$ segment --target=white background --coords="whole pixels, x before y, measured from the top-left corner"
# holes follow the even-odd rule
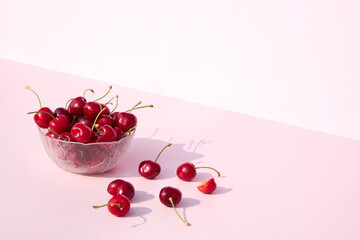
[[[263,118],[360,140],[360,73],[360,0],[332,1],[318,0],[290,1],[273,0],[215,1],[206,0],[104,1],[34,0],[30,1],[0,0],[0,57],[121,85]]]

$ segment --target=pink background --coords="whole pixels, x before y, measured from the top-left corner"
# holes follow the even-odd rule
[[[69,98],[80,95],[87,88],[92,88],[99,94],[106,91],[109,84],[89,79],[5,60],[0,60],[0,78],[3,83],[0,96],[3,108],[1,112],[3,134],[1,140],[2,165],[0,175],[1,198],[0,239],[116,239],[120,238],[143,239],[153,238],[162,239],[220,239],[226,237],[234,239],[360,239],[360,193],[359,189],[360,145],[359,141],[263,119],[124,87],[114,84],[112,93],[120,96],[119,110],[125,110],[141,99],[146,104],[154,104],[155,108],[138,110],[137,114],[139,121],[135,139],[125,159],[114,169],[106,173],[93,176],[85,176],[68,173],[60,169],[48,159],[31,116],[25,113],[39,108],[35,95],[24,89],[27,84],[38,92],[44,105],[54,108],[64,105]],[[136,195],[132,202],[132,208],[127,216],[120,218],[114,217],[104,209],[92,209],[91,205],[106,203],[110,196],[106,191],[107,184],[117,177],[130,181],[136,188]],[[198,165],[207,165],[217,168],[223,176],[215,179],[219,187],[212,195],[204,195],[195,188],[198,182],[206,178],[215,177],[214,173],[202,169],[192,182],[184,182],[177,179],[174,173],[177,165],[186,160]],[[173,210],[162,205],[157,198],[161,188],[168,185],[180,188],[184,197],[177,210],[193,225],[188,228],[178,219]],[[141,160],[155,158],[159,150],[168,142],[174,143],[172,147],[165,151],[159,161],[164,169],[158,178],[150,181],[138,176],[136,169]]]

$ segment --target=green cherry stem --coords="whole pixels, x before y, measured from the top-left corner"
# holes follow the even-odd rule
[[[133,110],[143,102],[139,101],[138,103],[134,105],[131,109],[124,111],[127,112],[131,112]]]
[[[157,156],[154,162],[156,162],[161,154],[166,148],[171,146],[173,144],[170,143],[166,145],[160,152]]]
[[[126,112],[130,112],[134,110],[148,107],[154,108],[153,107],[152,103],[151,105],[142,106],[138,107],[134,107],[131,109],[124,111]]]
[[[115,107],[113,109],[110,114],[110,115],[114,112],[118,105],[118,97],[119,99],[118,95],[115,96],[116,102]]]
[[[215,169],[211,167],[195,167],[195,169],[205,168],[213,170],[217,173],[218,177],[220,177],[220,172]]]
[[[36,96],[38,100],[40,107],[41,109],[42,107],[42,105],[39,97],[37,93],[28,86],[24,87],[28,90],[32,91]]]
[[[51,113],[44,111],[31,111],[33,112],[29,112],[26,114],[31,114],[42,113],[46,113],[52,117],[54,119],[55,119],[55,115],[54,117]]]
[[[91,206],[96,209],[99,208],[111,205],[115,205],[119,207],[119,208],[123,205],[120,203],[109,203],[107,204],[95,206]]]
[[[86,92],[90,91],[90,92],[94,93],[94,90],[92,89],[85,89],[83,93],[83,97],[85,97]]]
[[[189,223],[182,218],[176,209],[174,205],[172,197],[169,197],[169,200],[173,208],[178,216],[182,221],[184,223],[188,226],[190,226],[190,223]]]
[[[114,98],[113,96],[110,100],[105,103],[105,105],[112,104],[111,102]]]
[[[65,107],[66,110],[67,108],[67,107],[70,101],[71,101],[75,98],[71,98],[66,102]]]
[[[93,130],[99,117],[104,110],[106,110],[106,108],[102,108],[104,109],[100,109],[102,110],[100,111],[95,119],[93,124],[91,130]]]
[[[120,138],[122,138],[126,136],[126,135],[131,133],[137,126],[135,126],[129,129],[129,130],[124,133],[123,132],[123,136],[122,134]]]
[[[112,88],[111,84],[109,87],[109,90],[101,97],[95,100],[92,100],[95,102],[100,100],[106,96],[110,91]]]

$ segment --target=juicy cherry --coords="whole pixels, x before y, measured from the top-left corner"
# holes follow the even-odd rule
[[[117,195],[124,195],[130,200],[134,197],[135,193],[135,189],[133,185],[131,183],[121,179],[116,179],[109,184],[107,189],[108,193],[109,193],[114,196]]]
[[[85,125],[80,123],[76,123],[71,129],[71,134],[74,140],[78,142],[84,143],[88,143],[93,141],[94,137],[94,132],[89,127]]]
[[[55,118],[53,113],[50,108],[46,107],[43,107],[38,110],[38,111],[34,116],[34,120],[37,125],[41,128],[45,128],[44,129],[49,127],[49,123]]]
[[[159,164],[157,162],[158,159],[161,154],[165,149],[166,148],[171,146],[171,143],[169,143],[162,149],[156,158],[155,161],[149,160],[145,160],[140,163],[138,169],[139,174],[144,177],[148,179],[151,179],[159,175],[161,170],[161,168]]]
[[[136,126],[137,124],[137,119],[135,115],[131,113],[123,112],[119,112],[121,113],[116,114],[115,119],[116,117],[116,122],[115,122],[117,126],[118,127],[124,132],[126,132],[130,129]]]
[[[107,125],[103,125],[98,128],[98,132],[99,136],[98,137],[97,142],[112,142],[117,140],[117,134],[113,128],[111,126]]]
[[[163,188],[162,188],[159,194],[159,198],[161,203],[168,207],[172,207],[175,211],[179,218],[188,226],[190,226],[190,224],[183,219],[177,211],[175,207],[178,203],[179,204],[182,198],[182,194],[180,190],[176,188],[168,186]]]
[[[84,97],[80,96],[73,99],[70,103],[68,107],[68,111],[72,114],[76,116],[82,116],[83,114],[83,108],[87,101]]]
[[[126,196],[122,195],[115,195],[109,200],[107,204],[102,205],[98,206],[93,206],[93,208],[99,208],[107,206],[109,212],[116,216],[122,216],[128,213],[130,209],[130,202],[128,198]]]
[[[102,107],[100,103],[96,102],[92,101],[94,102],[87,102],[83,107],[83,113],[86,118],[94,120],[98,115],[99,113],[102,109]],[[104,112],[106,110],[105,108]]]
[[[196,175],[197,174],[196,169],[203,168],[208,168],[213,170],[218,174],[216,175],[220,176],[220,174],[216,169],[209,167],[195,167],[192,163],[188,162],[186,162],[178,166],[176,173],[177,175],[181,180],[188,181],[192,180]]]
[[[65,132],[69,131],[71,127],[71,123],[68,118],[64,115],[59,115],[54,119],[49,122],[49,128],[55,132],[59,134],[63,132]]]
[[[197,186],[198,190],[206,194],[212,193],[216,188],[217,186],[215,181],[214,178],[210,178],[212,179],[207,179],[203,181]]]

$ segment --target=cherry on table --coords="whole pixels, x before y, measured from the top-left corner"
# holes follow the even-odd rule
[[[162,152],[166,149],[165,148],[169,147],[173,144],[169,143],[162,149],[156,158],[155,161],[149,160],[145,160],[140,163],[138,169],[139,174],[144,177],[148,179],[151,179],[159,175],[161,170],[161,168],[157,161]]]
[[[126,196],[122,195],[115,195],[109,200],[107,204],[97,206],[93,206],[95,209],[107,206],[109,212],[116,216],[122,216],[128,213],[130,209],[130,201]]]
[[[124,195],[130,200],[134,197],[135,193],[135,189],[133,185],[129,182],[121,179],[117,179],[111,182],[110,182],[107,188],[108,193],[114,196],[117,195]]]
[[[182,194],[180,190],[176,188],[169,186],[162,188],[159,194],[159,198],[161,203],[168,207],[172,207],[175,211],[179,218],[188,226],[190,226],[190,224],[182,218],[175,208],[176,205],[179,204],[182,198]]]
[[[190,181],[191,180],[195,177],[197,173],[196,169],[205,168],[207,168],[213,170],[217,173],[218,176],[220,176],[220,173],[215,169],[211,167],[195,167],[192,163],[188,162],[182,163],[184,164],[179,165],[176,171],[177,176],[182,180],[186,181]]]
[[[217,187],[217,185],[214,179],[215,178],[210,178],[212,179],[207,179],[203,181],[197,186],[198,190],[206,194],[212,193]]]

